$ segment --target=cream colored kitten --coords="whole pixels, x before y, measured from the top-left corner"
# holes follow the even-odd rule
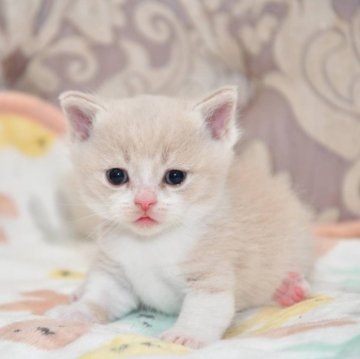
[[[233,147],[238,138],[235,117],[237,93],[234,87],[224,87],[202,99],[193,101],[157,96],[143,96],[111,101],[76,92],[67,92],[61,96],[62,106],[70,125],[72,138],[71,148],[73,161],[84,200],[102,220],[102,227],[98,234],[98,257],[75,301],[71,305],[54,308],[48,315],[64,319],[109,322],[143,305],[168,313],[181,313],[175,325],[162,335],[163,339],[195,348],[220,338],[231,322],[236,310],[271,302],[277,287],[288,304],[305,297],[306,285],[299,274],[308,275],[312,264],[312,238],[309,231],[309,219],[299,202],[279,178],[264,178],[257,170],[234,156]],[[291,291],[290,286],[302,289],[303,295]],[[296,280],[291,279],[295,271]]]

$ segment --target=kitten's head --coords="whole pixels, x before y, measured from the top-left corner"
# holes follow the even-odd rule
[[[237,95],[236,87],[224,87],[198,101],[183,100],[159,96],[142,96],[114,101],[104,100],[89,95],[76,92],[66,92],[60,98],[62,106],[70,126],[72,157],[85,200],[90,207],[101,217],[141,236],[151,236],[172,227],[203,220],[216,206],[223,193],[227,173],[233,157],[233,148],[238,136],[235,118]]]

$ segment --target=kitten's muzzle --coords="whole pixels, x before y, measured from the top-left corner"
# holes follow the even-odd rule
[[[157,198],[155,192],[147,188],[142,188],[137,194],[134,199],[134,201],[135,205],[139,207],[142,211],[147,212],[151,207],[157,203]]]

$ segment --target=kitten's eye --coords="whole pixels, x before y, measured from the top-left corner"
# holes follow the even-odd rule
[[[118,186],[126,183],[130,180],[129,179],[127,172],[125,170],[118,168],[113,168],[106,171],[106,176],[109,182],[113,185]]]
[[[179,185],[185,180],[186,176],[186,172],[179,170],[170,170],[166,172],[164,178],[164,182],[170,185]]]

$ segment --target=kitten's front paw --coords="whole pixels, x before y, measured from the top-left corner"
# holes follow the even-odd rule
[[[103,320],[99,320],[99,316],[97,316],[92,307],[89,303],[77,302],[67,305],[61,305],[54,308],[48,311],[45,315],[51,318],[64,320],[69,321],[78,322],[97,323],[101,323]]]
[[[185,346],[192,349],[199,349],[205,346],[207,343],[199,338],[197,336],[193,335],[187,331],[175,328],[171,328],[160,335],[160,339],[164,341],[173,343]]]

